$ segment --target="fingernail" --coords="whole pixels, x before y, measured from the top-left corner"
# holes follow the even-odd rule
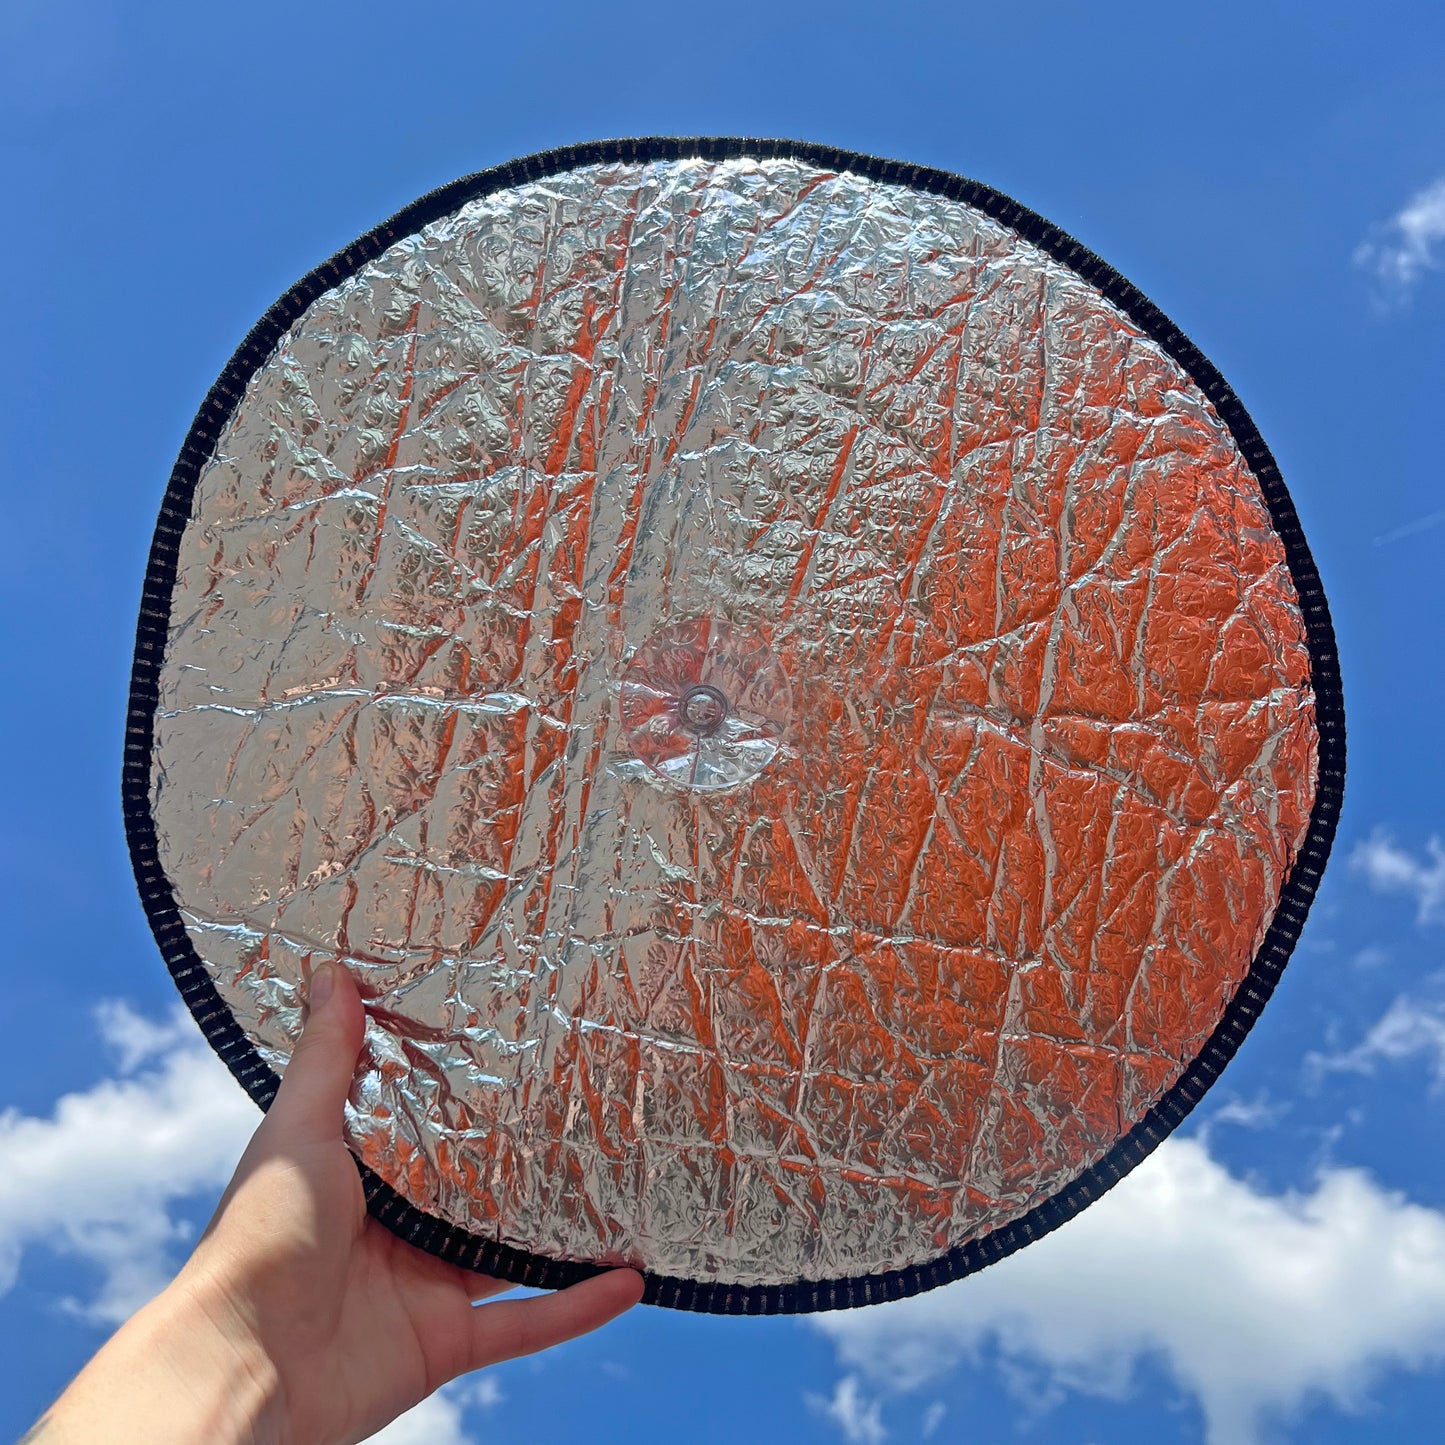
[[[313,972],[308,993],[308,1004],[314,1008],[324,1006],[334,990],[336,980],[334,964],[324,963]]]

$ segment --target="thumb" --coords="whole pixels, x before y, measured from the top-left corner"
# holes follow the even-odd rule
[[[273,1129],[281,1129],[298,1142],[325,1142],[341,1138],[342,1109],[349,1092],[364,1035],[364,1009],[350,973],[339,964],[325,963],[313,971],[306,997],[307,1013],[302,1035],[293,1052],[266,1122]]]

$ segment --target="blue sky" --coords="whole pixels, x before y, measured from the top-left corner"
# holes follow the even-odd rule
[[[240,338],[271,301],[314,264],[416,196],[454,177],[551,145],[620,134],[721,133],[792,136],[952,169],[1008,192],[1072,232],[1142,288],[1196,340],[1245,399],[1288,479],[1334,606],[1350,714],[1352,772],[1335,862],[1286,981],[1237,1060],[1183,1132],[1112,1196],[1018,1259],[911,1305],[819,1321],[702,1319],[640,1310],[597,1338],[471,1381],[386,1437],[425,1442],[778,1438],[866,1445],[925,1439],[1067,1445],[1144,1440],[1353,1442],[1434,1437],[1445,1393],[1445,854],[1441,748],[1445,495],[1436,436],[1445,363],[1445,12],[1429,4],[1117,4],[602,6],[250,4],[243,8],[9,0],[0,10],[0,139],[8,222],[0,239],[5,695],[4,879],[11,895],[0,1028],[0,1338],[0,1439],[20,1432],[132,1303],[178,1262],[251,1127],[250,1106],[173,1015],[173,991],[133,896],[118,808],[119,747],[135,610],[155,509],[193,410]]]

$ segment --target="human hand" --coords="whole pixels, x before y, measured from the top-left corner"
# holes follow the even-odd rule
[[[309,1016],[275,1101],[255,1135],[194,1255],[167,1291],[126,1325],[91,1363],[27,1440],[58,1445],[68,1441],[239,1442],[251,1445],[353,1445],[457,1375],[557,1344],[598,1327],[639,1301],[643,1281],[633,1270],[612,1270],[555,1294],[475,1306],[510,1285],[442,1262],[405,1243],[368,1217],[357,1168],[341,1137],[342,1112],[363,1038],[365,1012],[347,971],[327,964],[312,979]]]

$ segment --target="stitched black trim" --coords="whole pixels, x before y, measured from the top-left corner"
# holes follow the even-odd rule
[[[241,345],[203,401],[173,469],[150,552],[137,630],[122,780],[127,835],[142,905],[178,988],[214,1049],[263,1110],[275,1096],[278,1080],[234,1020],[189,941],[161,866],[149,797],[154,718],[179,546],[197,479],[250,378],[311,303],[404,237],[480,196],[586,165],[692,158],[793,158],[825,170],[846,171],[958,200],[997,220],[1081,275],[1155,340],[1196,381],[1234,437],[1257,479],[1286,553],[1307,631],[1319,733],[1319,774],[1308,832],[1261,947],[1213,1034],[1175,1085],[1096,1165],[1019,1220],[924,1263],[888,1273],[754,1288],[647,1275],[645,1301],[676,1309],[733,1314],[799,1313],[862,1305],[916,1294],[981,1269],[1053,1230],[1118,1182],[1182,1122],[1233,1056],[1273,991],[1299,936],[1331,848],[1343,795],[1345,743],[1343,700],[1332,624],[1319,576],[1277,465],[1242,404],[1212,364],[1147,298],[1098,257],[1040,216],[987,186],[945,172],[795,141],[739,138],[648,138],[591,143],[532,155],[454,182],[419,199],[305,276],[266,312]],[[546,1259],[468,1234],[413,1207],[371,1171],[358,1163],[371,1213],[402,1237],[440,1258],[522,1284],[554,1289],[598,1272],[596,1266]]]

